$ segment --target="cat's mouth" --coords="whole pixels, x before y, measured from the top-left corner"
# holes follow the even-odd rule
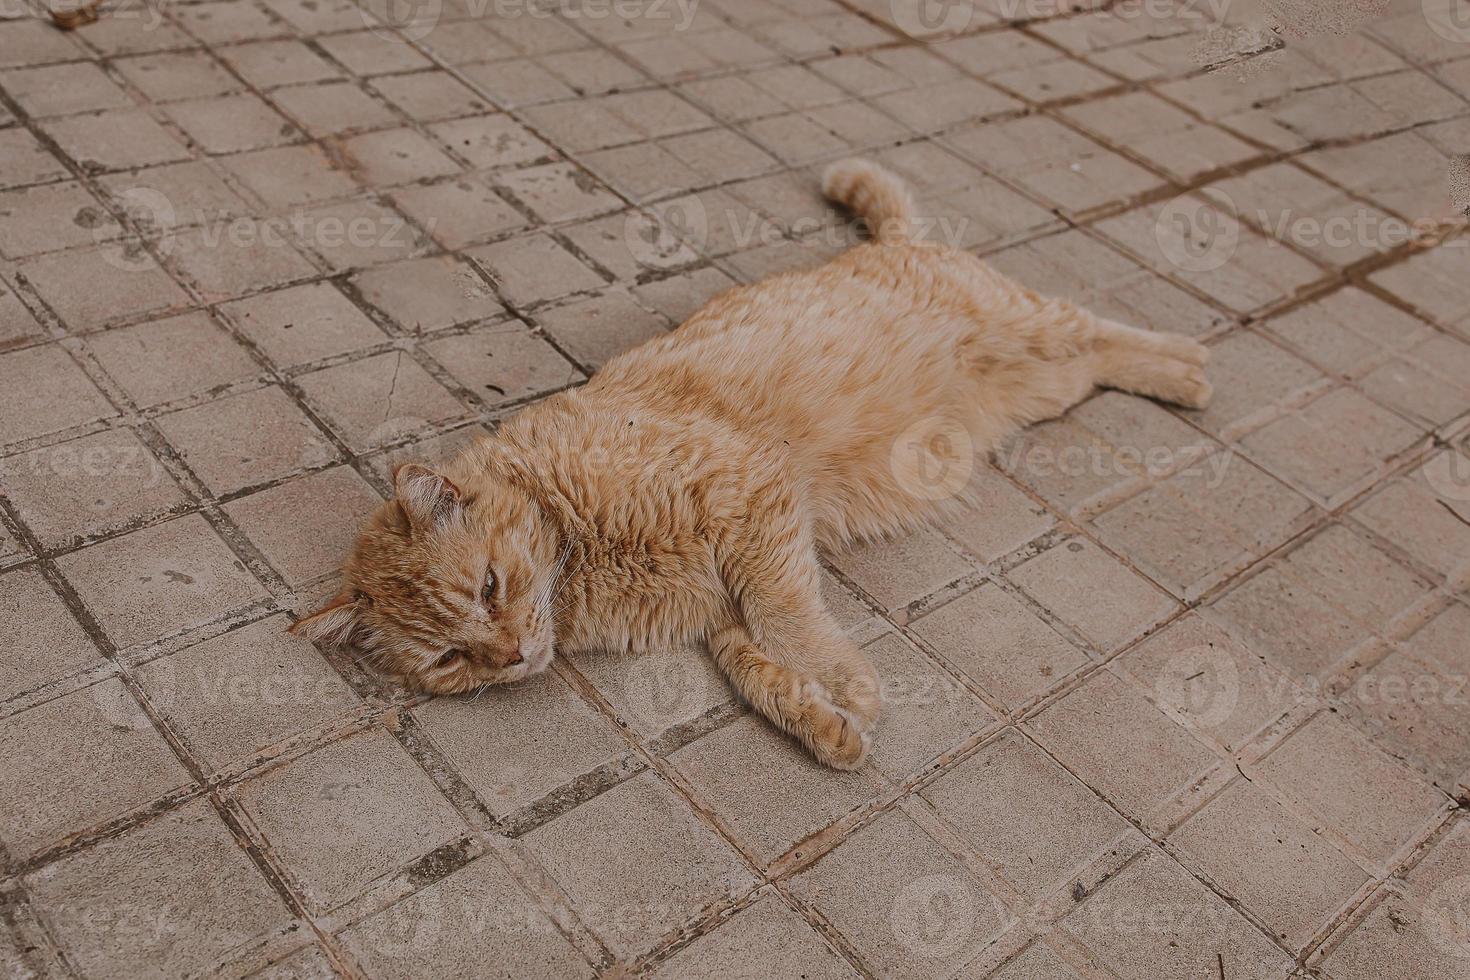
[[[529,648],[524,651],[524,659],[519,663],[505,667],[484,667],[476,665],[471,672],[478,686],[483,685],[511,683],[539,673],[548,667],[554,656],[553,646],[548,643]]]

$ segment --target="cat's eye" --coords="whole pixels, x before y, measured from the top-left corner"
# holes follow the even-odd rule
[[[465,651],[455,648],[447,651],[440,656],[432,665],[433,668],[441,668],[449,666],[455,663],[466,655]]]
[[[495,574],[493,570],[487,570],[481,594],[483,600],[487,603],[493,602],[495,597],[497,582]]]

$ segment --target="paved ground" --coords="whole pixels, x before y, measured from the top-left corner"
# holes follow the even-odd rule
[[[849,976],[1443,980],[1470,975],[1470,640],[1470,246],[1454,216],[1469,203],[1470,11],[1463,2],[1394,3],[1366,22],[1344,5],[1123,1],[1107,11],[1058,11],[1037,0],[918,6],[881,0],[762,0],[558,5],[432,0],[397,35],[345,0],[236,0],[105,10],[99,22],[65,35],[12,1],[0,30],[0,962],[11,976]],[[1199,414],[1107,393],[1027,435],[981,473],[987,504],[947,527],[834,559],[830,600],[882,667],[890,708],[871,764],[853,775],[821,771],[741,708],[697,653],[566,662],[519,689],[425,703],[282,634],[291,616],[324,595],[355,522],[384,492],[393,462],[449,454],[516,406],[581,380],[609,355],[669,327],[723,286],[822,259],[854,234],[814,193],[820,163],[858,151],[885,161],[921,188],[933,235],[962,242],[1022,279],[1120,319],[1206,338],[1219,399]]]

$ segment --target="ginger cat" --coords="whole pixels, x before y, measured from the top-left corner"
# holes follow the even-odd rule
[[[823,191],[864,219],[878,240],[853,248],[824,266],[729,290],[713,299],[677,330],[612,360],[587,384],[528,407],[438,472],[412,463],[395,472],[396,496],[368,518],[335,600],[292,628],[317,642],[360,644],[382,669],[416,690],[449,694],[523,678],[546,668],[556,650],[641,649],[702,639],[741,697],[829,766],[848,769],[863,763],[881,706],[876,670],[833,620],[819,593],[818,551],[910,528],[962,496],[971,464],[1020,426],[1058,415],[1101,385],[1203,408],[1212,393],[1201,367],[1208,351],[1195,341],[1106,321],[1064,301],[1042,298],[963,251],[909,240],[915,208],[900,179],[872,163],[846,160],[827,169]]]

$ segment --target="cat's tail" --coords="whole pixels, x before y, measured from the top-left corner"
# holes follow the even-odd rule
[[[915,206],[907,187],[901,179],[890,171],[870,161],[853,158],[834,162],[824,171],[821,188],[828,199],[845,207],[863,220],[875,238],[882,242],[893,243],[908,241],[917,227],[914,217]]]

